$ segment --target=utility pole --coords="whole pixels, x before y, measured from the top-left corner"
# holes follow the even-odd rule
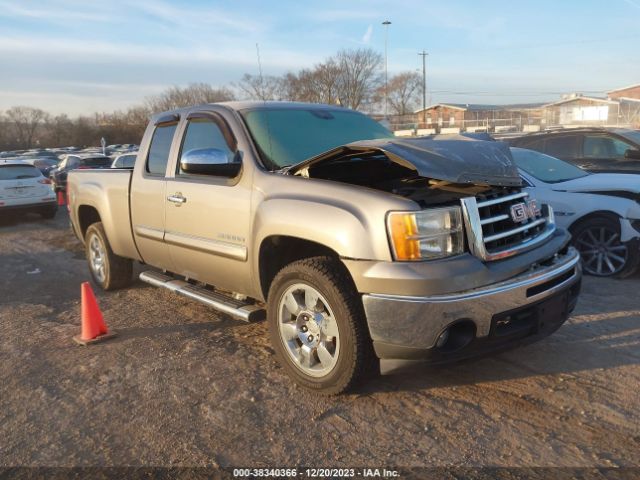
[[[426,57],[429,54],[424,50],[417,55],[422,56],[422,68],[423,82],[422,97],[422,101],[423,123],[425,123],[426,115]]]
[[[388,19],[381,23],[385,28],[385,97],[384,116],[386,120],[388,116],[388,52],[387,48],[388,34],[388,27],[391,23]]]

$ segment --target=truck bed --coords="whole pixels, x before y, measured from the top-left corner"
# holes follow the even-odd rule
[[[76,233],[82,241],[87,226],[83,220],[83,216],[91,215],[88,209],[94,208],[99,216],[112,248],[116,255],[141,260],[132,233],[129,200],[130,187],[133,170],[129,169],[89,169],[85,170],[74,170],[69,173],[67,189],[71,215],[78,215],[76,224],[83,230]],[[82,199],[82,209],[76,209],[75,203],[78,198]]]

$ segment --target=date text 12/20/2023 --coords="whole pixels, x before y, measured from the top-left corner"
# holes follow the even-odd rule
[[[305,468],[301,469],[297,468],[238,468],[233,470],[233,474],[234,478],[248,477],[253,478],[257,477],[284,478],[306,477],[311,478],[354,478],[358,477],[371,478],[397,478],[401,475],[397,470],[382,468]]]

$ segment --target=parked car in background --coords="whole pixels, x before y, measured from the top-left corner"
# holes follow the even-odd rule
[[[635,172],[640,173],[640,131],[620,128],[603,128],[591,127],[574,129],[558,129],[531,134],[507,140],[510,145],[537,151],[569,162],[589,172],[611,173],[618,172]]]
[[[19,160],[0,160],[0,216],[9,212],[35,212],[46,218],[53,218],[57,210],[56,196],[50,186],[51,182],[34,166]]]
[[[111,168],[133,168],[137,157],[137,151],[132,153],[123,154],[116,156],[111,165]]]
[[[112,161],[108,156],[97,154],[69,154],[64,156],[58,167],[50,172],[50,176],[54,192],[66,190],[67,176],[70,171],[77,169],[95,169],[110,168]]]
[[[512,154],[527,188],[538,201],[552,205],[557,225],[568,230],[573,234],[572,242],[581,254],[584,271],[589,274],[600,276],[628,276],[636,272],[640,259],[640,174],[612,174],[604,173],[590,174],[564,161],[535,151],[511,147]]]
[[[59,161],[55,158],[47,157],[41,158],[28,158],[24,159],[25,162],[30,164],[38,168],[43,175],[48,178],[51,171],[58,166]]]

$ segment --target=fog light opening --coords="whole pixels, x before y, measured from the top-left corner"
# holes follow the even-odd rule
[[[469,345],[476,335],[476,328],[474,322],[470,320],[462,320],[464,321],[459,321],[447,327],[439,336],[436,342],[436,348],[440,351],[448,353],[457,351]]]

